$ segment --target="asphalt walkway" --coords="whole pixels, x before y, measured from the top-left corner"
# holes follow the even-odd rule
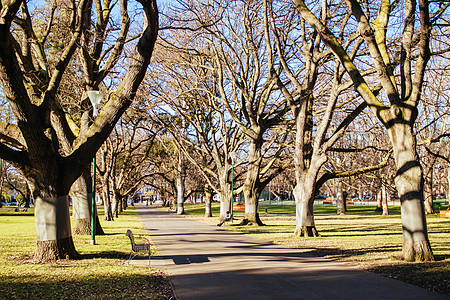
[[[181,300],[194,299],[247,299],[362,299],[366,300],[399,299],[450,299],[448,297],[408,284],[354,268],[344,264],[298,252],[297,250],[275,245],[237,233],[231,232],[219,227],[162,212],[155,208],[137,205],[137,210],[153,242],[158,249],[158,257],[152,257],[152,266],[161,266],[169,273],[177,298]]]

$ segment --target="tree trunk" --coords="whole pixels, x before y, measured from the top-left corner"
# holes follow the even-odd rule
[[[430,166],[426,168],[425,176],[424,189],[424,205],[425,213],[428,214],[434,214],[435,212],[433,204],[433,190],[432,192],[433,186],[433,170],[434,164],[430,164]]]
[[[213,194],[211,190],[208,186],[205,186],[204,192],[205,191],[204,195],[205,199],[205,217],[210,218],[208,217],[212,217],[212,202]]]
[[[37,246],[34,258],[38,262],[52,261],[60,259],[72,259],[78,257],[78,254],[73,243],[71,232],[70,218],[69,213],[69,201],[68,196],[55,197],[51,198],[45,198],[38,196],[36,190],[35,195],[35,217],[37,240]]]
[[[347,210],[346,208],[346,204],[347,192],[344,191],[343,192],[341,183],[339,183],[338,191],[336,195],[336,199],[337,213],[339,215],[345,215],[345,214]]]
[[[320,236],[315,226],[313,205],[314,203],[315,179],[305,177],[305,173],[299,177],[295,188],[294,189],[294,196],[296,203],[296,227],[294,235],[301,237],[316,237]]]
[[[447,169],[447,191],[446,195],[447,203],[449,204],[447,210],[450,210],[450,165]]]
[[[123,197],[121,194],[120,198],[123,204],[123,210],[126,210],[128,207],[128,201],[126,197]]]
[[[92,203],[92,193],[90,192],[92,187],[91,182],[91,177],[89,171],[82,174],[74,183],[71,189],[73,197],[72,196],[73,210],[73,215],[76,219],[76,224],[72,234],[76,235],[91,235],[91,225]],[[103,235],[104,233],[102,228],[98,220],[98,216],[96,214],[95,219],[96,224],[95,229],[95,235]]]
[[[24,207],[26,208],[30,208],[31,194],[31,192],[28,186],[28,184],[25,185],[26,193],[25,191],[26,196],[25,199],[25,203]]]
[[[387,187],[383,187],[382,190],[382,215],[389,215],[388,202],[390,200],[390,196],[389,191]]]
[[[250,140],[249,151],[249,162],[248,166],[247,175],[244,185],[245,211],[244,218],[241,223],[241,225],[253,224],[260,225],[258,226],[264,225],[260,219],[258,211],[258,200],[260,193],[260,178],[261,150],[261,146],[262,140]]]
[[[104,211],[104,217],[105,221],[114,221],[113,212],[111,204],[111,200],[109,196],[109,190],[107,189],[105,190],[104,188],[103,193]]]
[[[122,213],[124,209],[123,205],[123,201],[121,200],[124,200],[120,197],[121,196],[117,194],[115,198],[116,198],[116,201],[118,205],[117,214],[121,214]],[[116,217],[118,217],[117,215]]]
[[[428,238],[426,220],[424,209],[423,173],[416,150],[416,145],[415,138],[412,132],[412,126],[400,122],[394,123],[387,129],[393,146],[397,174],[395,178],[395,182],[401,201],[401,210],[403,234],[403,258],[407,261],[413,261],[434,260],[433,255]]]
[[[177,196],[177,215],[182,215],[185,213],[184,208],[184,199],[185,189],[184,174],[183,161],[181,155],[182,154],[179,154],[178,161],[178,172],[176,180]]]
[[[113,199],[112,200],[112,211],[114,218],[118,218],[119,214],[119,210],[120,204],[118,198],[117,200],[117,196],[114,192],[112,195]]]
[[[383,186],[381,184],[380,187],[377,192],[377,200],[375,212],[382,212],[382,190]]]

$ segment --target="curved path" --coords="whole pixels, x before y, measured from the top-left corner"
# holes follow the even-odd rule
[[[151,207],[136,205],[139,215],[158,250],[158,256],[152,259],[152,266],[163,266],[169,274],[177,297],[182,300],[193,299],[284,299],[379,299],[450,299],[444,295],[437,294],[396,280],[386,278],[339,263],[305,254],[292,249],[269,243],[237,233],[231,232],[216,226],[168,214]]]

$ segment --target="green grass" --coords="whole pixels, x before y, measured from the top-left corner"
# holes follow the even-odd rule
[[[0,216],[0,278],[0,299],[71,299],[75,298],[86,299],[166,299],[173,295],[169,280],[161,270],[144,267],[132,267],[122,265],[130,250],[130,242],[125,233],[127,229],[131,229],[136,236],[147,235],[143,225],[140,221],[134,208],[129,208],[118,218],[112,222],[100,221],[106,235],[96,237],[96,245],[90,245],[90,236],[73,236],[75,246],[82,258],[76,260],[62,260],[55,263],[37,263],[32,260],[36,245],[34,216]],[[100,216],[103,215],[99,207]],[[72,219],[72,226],[76,222]]]
[[[266,226],[239,226],[238,222],[242,219],[243,211],[235,214],[236,222],[232,224],[226,223],[224,228],[246,234],[270,242],[298,249],[303,252],[308,252],[314,255],[331,259],[353,265],[359,268],[397,279],[445,294],[450,295],[450,219],[441,218],[436,214],[427,216],[429,238],[436,261],[432,262],[426,262],[410,263],[400,260],[402,241],[402,231],[400,211],[400,207],[390,207],[391,215],[383,216],[374,212],[375,207],[359,206],[348,206],[348,214],[340,216],[336,215],[336,207],[330,206],[318,206],[314,207],[316,226],[321,236],[316,238],[311,237],[303,238],[294,236],[295,226],[295,206],[263,206],[259,208],[260,216]],[[218,222],[219,206],[214,203],[213,212],[214,218],[204,218],[204,204],[185,205],[186,216],[213,224]],[[442,206],[445,210],[448,206]]]

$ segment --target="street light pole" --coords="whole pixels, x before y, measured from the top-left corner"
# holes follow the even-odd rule
[[[96,163],[96,155],[95,153],[93,158],[92,183],[92,192],[91,215],[91,245],[95,245],[95,185]],[[104,94],[99,91],[87,91],[88,96],[94,109],[93,110],[93,114],[94,122],[98,112],[98,106]]]
[[[230,222],[233,223],[233,211],[234,193],[234,162],[237,155],[234,151],[230,153],[230,156],[232,160],[232,170],[231,187],[231,207],[230,211],[231,213]]]

